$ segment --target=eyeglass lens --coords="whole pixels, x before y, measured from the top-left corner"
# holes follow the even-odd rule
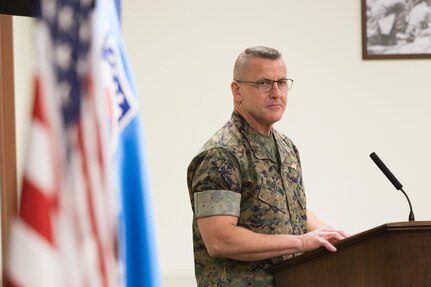
[[[291,89],[293,81],[290,79],[284,79],[282,80],[274,81],[270,80],[262,81],[257,83],[258,89],[263,92],[268,92],[272,90],[275,82],[276,84],[277,82],[278,89],[280,89],[282,91],[286,91]]]

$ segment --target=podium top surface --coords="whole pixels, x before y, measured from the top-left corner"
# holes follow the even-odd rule
[[[356,244],[363,241],[373,237],[378,236],[384,233],[399,232],[409,232],[421,230],[431,230],[431,221],[416,221],[414,222],[399,222],[389,223],[383,224],[374,228],[361,232],[343,240],[334,243],[334,246],[339,250],[351,245]],[[287,260],[268,269],[269,272],[273,273],[278,271],[313,259],[324,255],[333,253],[322,247],[315,250],[307,252]]]

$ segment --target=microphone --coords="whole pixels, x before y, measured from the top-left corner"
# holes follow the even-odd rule
[[[413,212],[412,206],[409,198],[403,189],[402,185],[396,178],[392,173],[381,160],[375,152],[374,152],[369,155],[374,162],[385,175],[391,182],[397,190],[401,190],[401,191],[405,196],[407,198],[408,202],[410,208],[409,221],[415,221],[415,218]]]

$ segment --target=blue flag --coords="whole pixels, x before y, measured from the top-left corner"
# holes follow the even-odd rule
[[[119,234],[120,258],[125,272],[122,277],[124,286],[161,286],[156,249],[153,218],[146,163],[143,132],[143,124],[139,112],[139,102],[134,81],[131,74],[124,44],[122,38],[118,16],[115,8],[114,1],[96,1],[96,24],[95,47],[96,63],[102,61],[102,69],[98,73],[99,79],[95,81],[96,91],[101,91],[111,97],[114,104],[110,108],[112,120],[113,141],[117,141],[117,147],[118,185],[120,201],[119,208],[120,219]]]

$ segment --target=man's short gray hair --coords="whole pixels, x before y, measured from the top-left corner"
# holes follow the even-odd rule
[[[261,46],[257,46],[248,48],[241,53],[237,58],[235,63],[234,68],[233,74],[234,78],[240,80],[246,69],[249,60],[253,58],[258,58],[276,60],[282,57],[282,54],[277,50],[269,47]]]

